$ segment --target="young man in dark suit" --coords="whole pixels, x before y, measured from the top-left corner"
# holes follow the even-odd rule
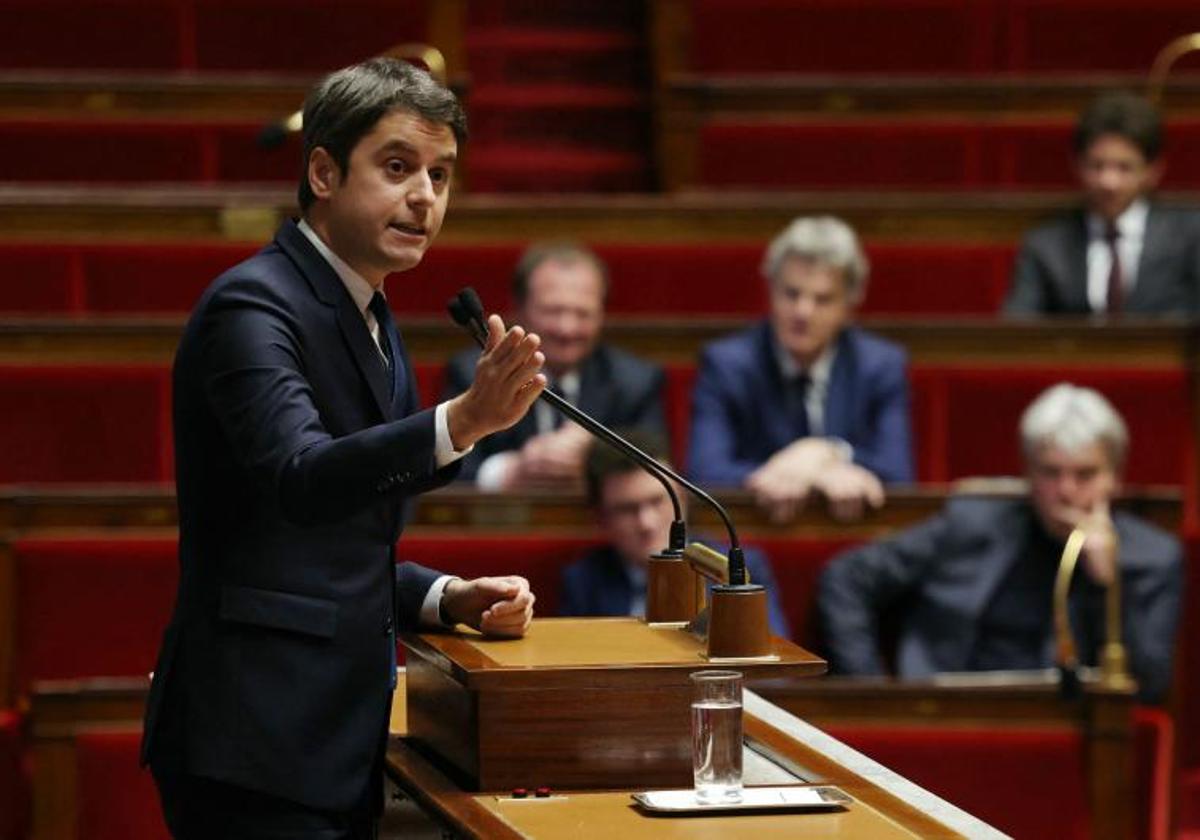
[[[518,322],[541,336],[549,387],[605,425],[638,428],[665,435],[662,395],[663,373],[659,367],[601,341],[608,285],[608,269],[598,256],[578,242],[552,241],[530,245],[514,268],[512,291]],[[461,478],[474,480],[484,490],[507,490],[537,488],[577,489],[582,482],[584,457],[591,443],[590,435],[574,423],[565,420],[549,405],[539,404],[517,424],[482,441],[464,461]],[[469,386],[478,352],[471,348],[452,359],[447,370],[447,394],[456,395]]]
[[[568,616],[642,616],[645,612],[647,562],[650,556],[666,547],[673,516],[671,500],[660,482],[617,450],[597,440],[589,449],[585,469],[587,497],[606,543],[591,550],[562,571],[559,612]],[[768,618],[772,633],[787,638],[789,634],[788,622],[780,603],[770,563],[762,552],[747,545],[744,556],[751,580],[768,588]],[[668,456],[663,438],[638,430],[624,430],[623,435],[635,446],[664,463]],[[687,496],[680,492],[680,502],[685,502]]]
[[[1131,669],[1144,702],[1162,702],[1169,688],[1183,582],[1182,549],[1177,538],[1126,512],[1109,512],[1129,442],[1124,423],[1109,403],[1096,391],[1065,384],[1046,390],[1023,414],[1020,432],[1027,469],[1028,495],[1021,498],[967,496],[951,499],[938,516],[886,540],[850,550],[832,561],[821,578],[818,602],[831,672],[875,676],[885,672],[879,629],[885,614],[898,625],[895,671],[902,678],[925,678],[937,672],[1043,669],[1055,665],[1051,593],[1067,535],[1077,527],[1085,534],[1083,554],[1069,597],[1070,620],[1083,664],[1096,665],[1104,638],[1105,584],[1120,576],[1123,636]]]
[[[1131,94],[1113,93],[1099,97],[1082,113],[1073,138],[1077,172],[1085,206],[1028,233],[1016,260],[1004,312],[1014,315],[1049,314],[1056,315],[1194,315],[1200,306],[1200,215],[1190,210],[1166,207],[1152,200],[1152,193],[1163,173],[1163,129],[1158,111],[1148,100]]]
[[[304,168],[299,190],[302,220],[284,222],[271,245],[219,277],[203,295],[185,329],[174,367],[174,421],[180,527],[181,578],[174,613],[164,637],[147,708],[143,753],[158,783],[167,824],[176,837],[371,838],[381,804],[382,770],[399,629],[465,623],[497,635],[522,635],[531,620],[533,596],[521,577],[458,580],[412,564],[394,564],[394,547],[413,496],[451,480],[461,457],[481,437],[518,421],[544,386],[537,337],[490,317],[489,340],[470,387],[459,398],[420,411],[411,366],[383,295],[384,278],[417,265],[441,227],[465,120],[456,98],[422,71],[392,59],[375,59],[331,74],[314,88],[304,108]]]
[[[913,481],[906,353],[895,344],[852,326],[853,312],[864,296],[868,265],[857,238],[847,224],[830,216],[795,219],[767,248],[762,270],[770,291],[770,317],[756,326],[710,344],[702,350],[694,391],[688,470],[694,480],[712,485],[745,486],[775,519],[787,520],[813,496],[826,497],[834,515],[848,520],[884,503],[883,483]]]

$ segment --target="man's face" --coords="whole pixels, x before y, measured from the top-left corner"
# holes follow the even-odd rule
[[[832,343],[853,314],[854,305],[846,291],[846,285],[840,271],[802,258],[795,257],[784,260],[778,275],[770,284],[770,322],[777,340],[800,364],[809,365]]]
[[[1072,514],[1089,514],[1099,505],[1108,503],[1119,488],[1119,479],[1103,444],[1095,443],[1069,452],[1052,445],[1043,446],[1036,452],[1027,465],[1031,497],[1035,510],[1047,531],[1064,540],[1073,528]]]
[[[603,281],[596,269],[589,261],[582,259],[561,260],[551,259],[541,263],[530,275],[526,299],[519,314],[523,326],[540,336],[546,366],[553,374],[560,375],[575,368],[590,354],[598,339],[604,316]]]
[[[673,509],[668,495],[660,482],[649,474],[640,469],[608,476],[602,484],[599,517],[601,527],[622,558],[629,562],[646,563],[649,555],[660,551],[668,545],[670,527],[673,517]]]
[[[341,173],[323,149],[315,150],[310,161],[310,182],[318,198],[326,201],[322,214],[333,251],[375,286],[388,274],[406,270],[417,265],[439,231],[446,211],[457,144],[451,129],[445,124],[431,122],[407,110],[394,110],[383,116],[352,150],[347,171]]]
[[[1089,209],[1109,221],[1115,220],[1140,196],[1152,190],[1157,183],[1162,171],[1161,162],[1148,163],[1138,147],[1125,137],[1115,134],[1104,134],[1095,140],[1077,160],[1077,171]]]

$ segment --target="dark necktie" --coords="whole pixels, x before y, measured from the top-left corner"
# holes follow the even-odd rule
[[[378,345],[382,355],[382,359],[389,382],[389,396],[394,396],[397,390],[396,361],[396,348],[399,342],[399,337],[390,310],[382,293],[377,291],[373,296],[368,307],[376,319],[378,326]]]
[[[555,407],[550,410],[550,430],[558,430],[562,425],[564,419],[562,413]],[[564,400],[569,401],[558,380],[555,380],[549,385],[548,390]]]
[[[806,401],[811,379],[807,374],[802,374],[788,380],[785,385],[786,404],[795,440],[809,436],[810,430]]]
[[[1106,311],[1111,314],[1117,314],[1121,312],[1123,303],[1123,279],[1119,251],[1117,245],[1120,234],[1114,223],[1109,223],[1106,228],[1104,236],[1110,250],[1111,260],[1111,266],[1107,282],[1106,301]]]

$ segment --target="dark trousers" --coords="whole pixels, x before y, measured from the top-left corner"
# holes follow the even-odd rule
[[[379,807],[376,803],[376,785],[368,785],[372,789],[352,811],[344,813],[322,811],[288,800],[197,776],[162,772],[155,768],[154,773],[167,826],[175,840],[377,840]]]

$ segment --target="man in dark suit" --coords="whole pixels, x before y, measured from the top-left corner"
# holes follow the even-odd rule
[[[674,515],[670,499],[661,483],[619,451],[597,440],[589,450],[585,470],[588,501],[608,542],[591,550],[562,571],[559,612],[568,616],[612,616],[645,615],[647,559],[667,546]],[[789,637],[788,621],[781,607],[769,561],[761,551],[747,546],[744,553],[750,580],[767,588],[769,623],[773,634]],[[667,455],[663,438],[637,430],[627,430],[623,436],[640,449],[665,464]]]
[[[1077,174],[1083,190],[1084,207],[1029,232],[1018,254],[1004,311],[1009,314],[1193,315],[1200,304],[1200,217],[1194,212],[1153,203],[1151,195],[1163,172],[1161,118],[1154,106],[1142,97],[1118,93],[1099,96],[1082,114],[1073,137]]]
[[[513,295],[519,323],[541,336],[549,387],[605,425],[642,428],[661,434],[665,433],[662,399],[663,374],[660,368],[600,341],[608,283],[607,267],[599,257],[581,244],[570,242],[549,242],[532,245],[519,260],[513,276]],[[484,490],[506,490],[536,487],[577,488],[582,480],[583,462],[592,438],[579,426],[562,418],[551,406],[540,403],[517,424],[482,441],[464,461],[461,478],[472,479]],[[447,395],[461,394],[471,381],[478,353],[474,348],[456,356],[447,367]]]
[[[1084,533],[1083,573],[1075,577],[1068,601],[1082,663],[1095,665],[1103,638],[1105,584],[1120,576],[1123,637],[1143,701],[1160,703],[1168,692],[1183,581],[1181,546],[1175,537],[1127,513],[1109,511],[1128,443],[1124,424],[1109,403],[1095,391],[1061,384],[1044,393],[1027,410],[1020,424],[1030,490],[1026,498],[963,497],[950,500],[939,515],[892,538],[846,552],[831,562],[822,577],[818,602],[832,673],[877,675],[885,672],[879,629],[884,617],[899,627],[894,669],[901,678],[922,678],[938,672],[1042,669],[1055,664],[1052,613],[1053,582],[1068,534],[1077,527]]]
[[[762,269],[770,289],[770,312],[767,321],[709,345],[702,351],[694,394],[688,469],[693,480],[715,485],[746,486],[775,519],[789,519],[813,494],[826,497],[835,516],[851,519],[861,515],[864,506],[878,507],[884,500],[883,482],[913,481],[906,356],[899,346],[850,325],[854,310],[864,295],[868,265],[854,232],[843,221],[830,217],[798,218],[768,246]]]
[[[217,279],[203,295],[185,329],[174,367],[174,419],[180,530],[181,577],[174,614],[164,636],[147,709],[143,753],[158,783],[167,824],[176,838],[366,838],[375,837],[398,629],[467,623],[490,634],[521,635],[531,619],[533,597],[521,577],[457,580],[411,564],[394,564],[394,549],[412,496],[451,480],[461,454],[483,436],[519,420],[543,386],[538,339],[491,316],[488,346],[471,385],[458,399],[419,411],[412,368],[383,296],[384,276],[415,266],[442,226],[457,147],[466,134],[458,100],[422,71],[390,59],[375,59],[330,75],[313,89],[304,110],[305,163],[299,194],[303,220],[284,223],[272,244]]]

